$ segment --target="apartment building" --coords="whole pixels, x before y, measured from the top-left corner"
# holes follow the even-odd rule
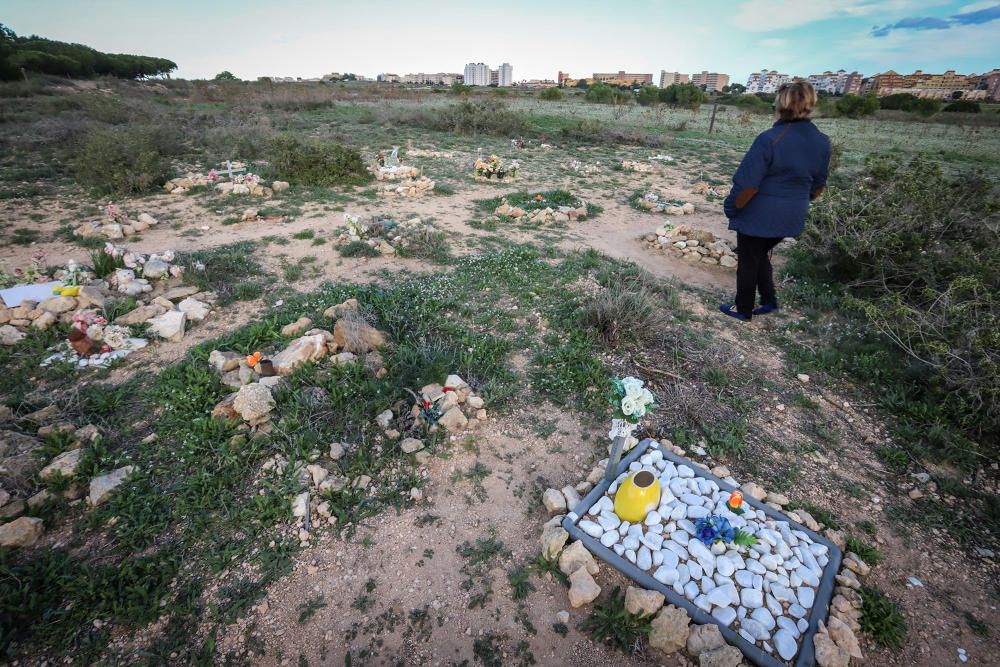
[[[491,71],[488,65],[481,63],[469,63],[465,65],[464,72],[464,84],[472,86],[490,86]]]
[[[780,73],[775,70],[762,70],[759,72],[755,72],[751,74],[747,81],[746,88],[746,93],[750,94],[755,93],[773,93],[777,92],[781,85],[792,81],[792,77],[788,74]]]
[[[390,73],[381,73],[377,75],[376,79],[378,82],[397,83],[401,82],[401,78],[399,75]]]
[[[506,62],[499,66],[498,77],[498,86],[503,87],[509,87],[513,85],[513,66]]]
[[[659,87],[664,88],[671,85],[689,83],[690,79],[688,75],[677,72],[668,72],[662,69],[661,72],[659,82]]]
[[[704,88],[707,92],[714,92],[719,91],[724,87],[729,85],[730,76],[727,74],[703,71],[700,73],[692,73],[690,79],[694,85]]]
[[[644,85],[652,85],[654,76],[650,73],[628,73],[624,71],[616,72],[594,72],[593,77],[594,81],[618,85],[629,85],[633,84]]]
[[[845,69],[841,69],[836,72],[827,71],[821,74],[810,75],[805,79],[814,86],[818,92],[824,92],[837,95],[848,94],[857,94],[860,90],[863,77],[861,74],[855,71],[848,73]]]
[[[985,91],[985,98],[991,101],[1000,101],[1000,69],[993,69],[993,70],[978,77],[977,90]]]
[[[1000,77],[1000,69],[984,75],[958,74],[953,69],[940,74],[926,73],[917,69],[913,74],[905,75],[889,70],[866,79],[861,87],[861,94],[871,93],[880,97],[894,94],[907,93],[923,98],[940,99],[951,99],[957,97],[964,99],[991,99],[988,92],[989,84],[983,80],[995,73]]]

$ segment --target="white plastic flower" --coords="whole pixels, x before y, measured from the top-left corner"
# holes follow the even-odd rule
[[[641,399],[644,406],[652,404],[654,402],[654,398],[652,394],[649,390],[644,388],[641,393]]]
[[[628,396],[627,396],[621,400],[621,408],[623,415],[630,416],[636,413],[638,407],[634,399]]]

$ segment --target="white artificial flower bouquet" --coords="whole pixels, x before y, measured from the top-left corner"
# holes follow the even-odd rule
[[[609,393],[609,401],[615,408],[613,417],[636,425],[643,416],[657,407],[651,392],[644,387],[644,383],[637,378],[629,376],[622,379],[616,379],[612,381],[612,387]]]

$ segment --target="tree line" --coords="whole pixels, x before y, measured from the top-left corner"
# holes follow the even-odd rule
[[[125,79],[137,79],[168,74],[177,68],[176,63],[167,59],[140,55],[103,53],[85,45],[56,41],[37,36],[20,37],[7,27],[0,23],[0,80],[16,80],[22,78],[22,72],[79,78],[88,78],[96,76],[112,76]]]

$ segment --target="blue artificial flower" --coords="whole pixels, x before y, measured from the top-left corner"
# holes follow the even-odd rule
[[[711,515],[697,520],[695,526],[696,530],[695,537],[701,541],[707,546],[711,546],[716,541],[722,541],[726,543],[731,543],[735,537],[736,532],[727,518],[715,515]]]

